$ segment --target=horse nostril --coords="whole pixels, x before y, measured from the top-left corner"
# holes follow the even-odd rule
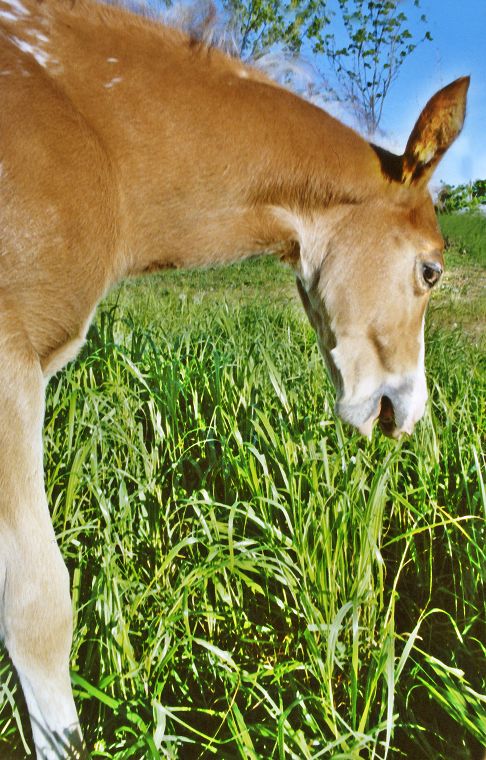
[[[389,421],[394,419],[394,410],[393,405],[391,401],[387,396],[383,396],[381,400],[380,407],[380,411],[379,416],[382,421]]]
[[[381,429],[386,435],[391,435],[395,428],[395,414],[393,404],[389,397],[384,395],[380,400],[379,422]]]

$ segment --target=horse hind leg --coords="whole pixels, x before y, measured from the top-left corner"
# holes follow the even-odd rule
[[[43,760],[56,760],[83,756],[82,739],[70,684],[69,663],[72,629],[72,616],[68,574],[55,539],[44,490],[42,452],[42,428],[44,408],[44,381],[38,361],[18,339],[18,333],[10,338],[5,329],[6,321],[0,313],[0,349],[2,357],[0,364],[0,628],[4,642],[19,676],[28,707],[37,757]]]

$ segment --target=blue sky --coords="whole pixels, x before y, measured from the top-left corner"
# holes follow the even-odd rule
[[[403,66],[386,102],[381,126],[385,133],[381,141],[400,151],[405,147],[406,140],[421,109],[435,91],[460,76],[471,75],[466,122],[462,133],[439,165],[431,184],[438,186],[441,180],[455,184],[486,177],[486,0],[422,0],[421,7],[428,20],[428,26],[434,41],[421,44]],[[405,11],[409,3],[404,3]]]

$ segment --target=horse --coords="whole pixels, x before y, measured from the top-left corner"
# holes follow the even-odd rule
[[[185,33],[124,9],[87,0],[0,0],[0,631],[25,695],[37,758],[57,759],[85,753],[69,675],[72,616],[68,574],[55,539],[44,488],[42,433],[45,389],[48,379],[78,354],[97,304],[112,285],[123,278],[166,268],[223,264],[257,254],[276,255],[294,270],[299,293],[336,390],[336,414],[369,437],[376,422],[386,436],[410,434],[423,413],[427,396],[424,363],[424,318],[429,296],[444,270],[443,244],[427,185],[434,168],[462,129],[469,78],[459,78],[432,96],[414,126],[402,156],[373,145],[323,110],[272,81],[264,73]]]

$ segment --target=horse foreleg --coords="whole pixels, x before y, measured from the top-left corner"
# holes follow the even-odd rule
[[[82,739],[70,684],[69,661],[72,631],[72,615],[68,574],[55,539],[45,495],[43,478],[42,429],[44,409],[44,381],[39,363],[18,338],[18,334],[11,338],[2,333],[0,320],[0,621],[3,639],[20,679],[28,707],[37,757],[46,760],[82,756]]]

